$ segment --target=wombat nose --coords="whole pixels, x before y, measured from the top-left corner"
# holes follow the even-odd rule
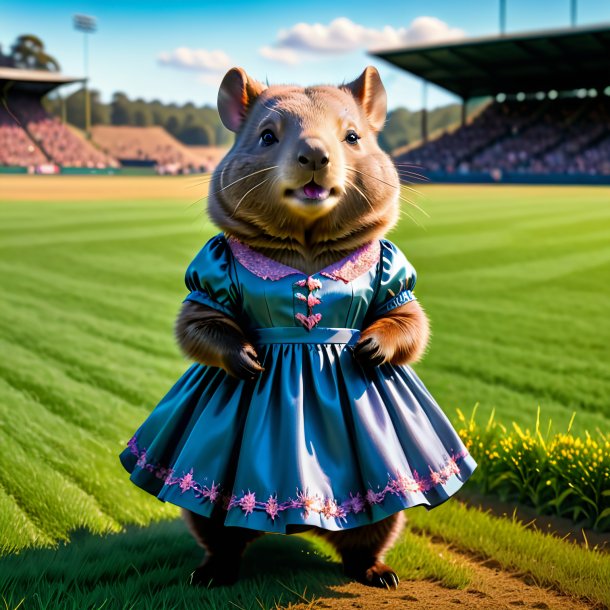
[[[329,154],[324,145],[318,140],[312,139],[308,139],[301,142],[297,152],[297,159],[299,164],[304,168],[314,170],[321,169],[329,163]]]

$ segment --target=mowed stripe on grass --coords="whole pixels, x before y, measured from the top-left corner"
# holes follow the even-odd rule
[[[5,357],[0,363],[0,439],[3,449],[0,459],[0,537],[3,551],[47,544],[82,526],[94,532],[118,531],[125,523],[143,524],[177,514],[175,507],[163,504],[132,485],[117,458],[128,438],[189,364],[180,354],[173,338],[173,322],[186,292],[183,281],[186,265],[216,229],[204,218],[202,201],[192,205],[201,194],[187,188],[193,181],[151,179],[130,199],[109,192],[123,183],[110,178],[91,180],[95,196],[85,202],[69,193],[70,181],[57,182],[67,193],[66,199],[0,201],[0,276],[5,296],[0,303],[0,343]],[[604,364],[609,361],[610,329],[604,320],[609,309],[610,245],[603,237],[610,229],[609,189],[594,188],[456,187],[425,186],[416,201],[431,218],[405,204],[404,210],[418,219],[419,227],[406,215],[389,237],[401,247],[418,271],[417,295],[431,317],[434,335],[429,351],[417,371],[457,427],[456,406],[468,413],[477,401],[482,419],[495,407],[497,420],[533,428],[538,403],[545,418],[552,417],[555,430],[564,430],[576,409],[573,431],[607,430],[610,417],[610,374]],[[167,198],[168,183],[175,185],[175,197]]]

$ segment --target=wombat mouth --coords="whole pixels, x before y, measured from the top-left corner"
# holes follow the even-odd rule
[[[333,186],[330,190],[318,184],[317,184],[313,179],[306,184],[296,189],[285,189],[285,196],[293,196],[305,203],[315,203],[326,200],[331,196],[336,195],[336,190]]]

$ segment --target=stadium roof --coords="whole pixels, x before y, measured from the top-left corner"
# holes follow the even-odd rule
[[[552,90],[565,91],[583,88],[604,88],[610,84],[610,23],[600,25],[559,29],[476,38],[451,42],[411,46],[400,49],[376,50],[369,53],[460,96],[466,98],[504,93],[527,93]]]
[[[70,84],[78,82],[83,82],[87,79],[71,77],[55,72],[36,70],[19,69],[7,67],[0,67],[0,89],[5,90],[9,87],[21,91],[33,92],[42,95],[61,85]]]

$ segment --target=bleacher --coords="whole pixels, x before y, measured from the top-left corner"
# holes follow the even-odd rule
[[[26,168],[30,171],[48,171],[62,167],[79,168],[94,170],[118,167],[118,162],[111,156],[99,150],[82,136],[56,118],[48,114],[41,105],[42,97],[57,86],[74,83],[80,80],[56,73],[37,70],[26,70],[9,67],[0,67],[0,89],[3,93],[0,99],[0,166]]]
[[[56,117],[50,116],[43,108],[39,100],[35,96],[23,94],[12,95],[9,99],[12,110],[36,145],[47,154],[49,159],[60,166],[67,167],[103,169],[109,167],[118,167],[118,162],[111,156],[100,151],[80,135],[78,135]]]
[[[610,24],[601,24],[467,39],[443,43],[421,44],[370,53],[428,82],[432,83],[460,97],[462,101],[462,125],[430,140],[427,135],[426,108],[422,113],[422,143],[396,155],[396,162],[416,165],[418,172],[426,174],[434,181],[533,181],[610,183]],[[492,100],[482,113],[466,121],[466,102],[481,98]]]
[[[47,162],[47,159],[41,150],[32,140],[11,114],[0,103],[0,166],[29,167],[35,167]]]
[[[158,173],[165,174],[204,172],[214,168],[208,158],[199,153],[193,151],[170,135],[166,130],[159,126],[143,127],[97,125],[92,128],[92,139],[100,149],[124,163],[136,161],[149,161],[156,166]]]
[[[397,163],[412,163],[424,169],[449,173],[490,172],[498,171],[528,174],[561,173],[597,175],[610,175],[610,97],[604,96],[584,100],[576,97],[557,99],[493,102],[471,122],[461,128],[441,136],[396,158]]]

